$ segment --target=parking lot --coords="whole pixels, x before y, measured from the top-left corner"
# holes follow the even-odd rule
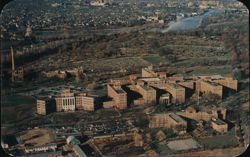
[[[98,136],[113,135],[127,133],[134,127],[132,124],[125,120],[111,120],[113,121],[98,122],[86,124],[82,126],[80,126],[81,130],[87,135]]]

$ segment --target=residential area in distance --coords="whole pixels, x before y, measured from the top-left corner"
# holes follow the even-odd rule
[[[242,3],[234,0],[80,0],[14,0],[5,5],[0,15],[1,61],[1,146],[7,154],[12,156],[47,157],[108,157],[113,156],[130,157],[185,156],[189,157],[200,156],[215,156],[228,157],[240,155],[246,150],[249,144],[249,11]]]

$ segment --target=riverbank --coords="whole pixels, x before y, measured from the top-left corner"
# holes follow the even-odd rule
[[[221,14],[222,12],[221,10],[217,9],[211,9],[209,10],[203,14],[195,16],[184,18],[181,19],[181,20],[174,22],[176,21],[172,21],[167,24],[168,27],[160,30],[161,33],[165,33],[171,31],[186,31],[195,29],[199,27],[203,18],[207,17],[208,16],[217,16]]]

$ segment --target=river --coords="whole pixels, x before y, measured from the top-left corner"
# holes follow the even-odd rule
[[[217,16],[224,12],[223,11],[219,9],[211,9],[204,13],[204,14],[191,17],[184,18],[178,21],[171,21],[171,22],[167,24],[167,28],[164,28],[160,30],[160,32],[165,33],[165,32],[174,31],[185,31],[195,29],[199,27],[200,23],[204,17],[215,16]]]

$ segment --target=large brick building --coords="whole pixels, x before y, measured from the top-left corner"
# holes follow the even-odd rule
[[[37,113],[42,115],[46,115],[50,113],[54,112],[56,107],[55,108],[56,104],[55,106],[55,100],[52,98],[40,98],[38,99],[37,100]]]
[[[188,107],[185,112],[176,112],[177,115],[190,119],[192,119],[198,121],[202,120],[206,121],[210,121],[213,118],[217,118],[226,119],[226,111],[228,111],[224,108],[217,108],[213,106],[211,108],[203,110],[198,111],[191,107]]]
[[[122,86],[116,86],[109,84],[107,86],[108,93],[107,93],[109,98],[110,96],[112,99],[112,101],[105,102],[103,103],[104,107],[106,106],[113,107],[117,107],[119,109],[126,109],[127,107],[127,93],[120,87]]]
[[[142,73],[141,71],[142,77],[148,78],[147,77],[151,78],[149,77],[157,77],[157,72],[156,74],[153,70],[153,66],[149,66],[145,68],[142,68]]]
[[[171,94],[171,102],[174,103],[184,103],[185,101],[185,88],[184,88],[177,84],[172,84],[168,83],[170,84],[167,83],[164,88],[165,88],[165,90]]]
[[[223,133],[227,132],[228,130],[228,124],[223,121],[220,119],[215,119],[213,118],[211,122],[211,124],[212,128],[218,132]]]
[[[55,98],[56,102],[56,110],[57,112],[64,111],[75,111],[76,109],[76,102],[74,94],[70,89],[66,89],[68,90],[64,90],[59,97]]]
[[[151,83],[151,85],[157,88],[164,90],[168,93],[170,93],[170,99],[171,103],[184,103],[185,101],[185,88],[184,88],[181,86],[177,84],[165,82],[161,82],[157,83],[158,82],[154,83]]]
[[[94,111],[96,108],[98,104],[98,97],[93,95],[88,95],[87,93],[75,94],[69,89],[65,89],[67,90],[62,91],[61,95],[55,98],[56,102],[56,111],[70,111],[81,110]]]
[[[218,95],[221,99],[223,96],[223,87],[217,83],[209,81],[202,80],[200,81],[196,81],[196,90],[202,93],[209,94],[213,94]]]
[[[140,101],[142,102],[138,104],[143,104],[156,103],[156,90],[151,87],[148,85],[131,85],[129,86],[128,86],[130,90],[134,91],[140,94],[141,96],[142,94],[142,99],[136,100],[134,101],[136,102]]]
[[[182,82],[178,82],[178,84],[185,88],[192,90],[194,90],[194,81],[184,81]]]
[[[153,66],[152,65],[145,68],[142,68],[142,72],[141,73],[143,78],[155,78],[153,77],[166,78],[167,77],[167,73],[165,72],[160,71],[162,72],[156,72],[153,70]]]
[[[238,81],[237,80],[233,80],[233,78],[231,77],[227,77],[224,79],[212,80],[215,82],[219,84],[232,90],[237,91],[238,89]]]
[[[85,94],[80,94],[76,96],[76,108],[77,110],[81,110],[94,111],[96,108],[97,102],[97,98],[93,96],[90,96],[84,93]]]
[[[185,133],[187,128],[187,123],[184,119],[177,115],[173,113],[165,113],[161,114],[155,114],[150,116],[149,121],[149,128],[170,128],[174,130],[172,131],[178,132],[180,134]]]

